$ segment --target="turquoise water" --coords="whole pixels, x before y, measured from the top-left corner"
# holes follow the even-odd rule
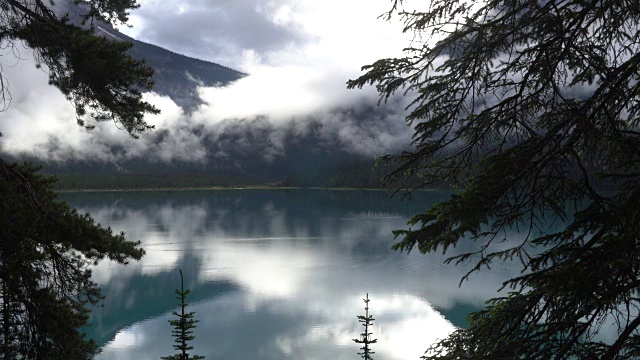
[[[377,360],[419,358],[431,342],[446,335],[456,327],[466,327],[465,314],[481,307],[488,298],[496,296],[501,281],[518,273],[517,266],[502,265],[474,276],[460,288],[459,281],[469,267],[443,265],[444,256],[399,253],[389,249],[394,242],[392,230],[404,228],[409,217],[450,196],[441,192],[420,192],[409,201],[391,200],[385,191],[282,190],[222,190],[209,191],[66,193],[61,196],[81,212],[88,212],[101,224],[126,233],[129,240],[141,240],[147,255],[140,261],[123,266],[104,261],[94,268],[94,280],[99,283],[106,298],[103,307],[94,309],[88,333],[104,348],[98,359],[154,359],[173,354],[171,332],[168,322],[177,303],[173,291],[179,284],[178,268],[184,271],[185,286],[191,289],[188,310],[195,311],[198,321],[193,354],[204,355],[211,359],[357,359],[358,345],[352,341],[362,330],[355,317],[364,313],[362,298],[369,292],[371,313],[375,319],[372,330],[379,343],[372,345]]]

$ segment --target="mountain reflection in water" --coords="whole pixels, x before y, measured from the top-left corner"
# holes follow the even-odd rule
[[[466,326],[465,316],[470,311],[481,308],[486,300],[496,296],[501,281],[518,273],[518,267],[507,264],[472,276],[471,281],[458,288],[458,282],[471,265],[456,266],[443,265],[444,256],[399,253],[389,249],[394,241],[391,230],[405,228],[408,219],[436,202],[448,199],[449,194],[442,192],[419,192],[409,201],[391,200],[384,191],[281,190],[222,190],[204,191],[66,193],[61,196],[83,213],[88,212],[100,223],[117,231],[124,231],[130,240],[141,240],[146,253],[144,258],[125,267],[105,261],[95,267],[93,277],[100,285],[106,298],[104,307],[95,309],[87,332],[104,348],[98,359],[156,359],[173,353],[170,327],[167,321],[177,306],[173,291],[179,284],[178,268],[185,273],[185,286],[191,289],[188,310],[195,311],[200,322],[195,330],[194,353],[213,359],[356,359],[359,346],[352,341],[362,330],[355,317],[364,312],[362,298],[369,292],[371,313],[375,319],[372,332],[379,342],[372,346],[378,360],[419,358],[431,342],[445,336],[457,326]],[[460,250],[471,249],[474,244],[460,244]]]

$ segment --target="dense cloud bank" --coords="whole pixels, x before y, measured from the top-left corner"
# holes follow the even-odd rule
[[[187,114],[170,99],[153,93],[146,94],[148,100],[162,109],[162,114],[146,118],[157,128],[135,140],[111,122],[101,123],[93,130],[88,131],[76,125],[73,108],[56,89],[46,84],[46,74],[25,60],[9,70],[8,78],[21,76],[22,82],[11,82],[10,86],[14,100],[0,121],[0,130],[3,134],[0,145],[3,152],[16,156],[28,156],[53,162],[74,161],[124,161],[142,159],[152,162],[208,162],[215,159],[233,161],[244,156],[252,156],[270,163],[286,155],[292,148],[303,145],[321,150],[332,150],[367,156],[375,156],[399,150],[410,142],[411,130],[403,123],[403,105],[400,99],[383,107],[377,107],[375,101],[363,97],[353,99],[353,103],[336,104],[324,99],[313,106],[293,108],[277,107],[276,101],[284,103],[289,100],[277,100],[277,93],[268,101],[253,105],[250,98],[242,99],[243,90],[250,91],[253,79],[247,78],[248,85],[243,84],[244,79],[228,88],[201,88],[206,103],[193,113]]]
[[[211,2],[161,2],[149,0],[131,15],[132,27],[119,29],[141,40],[160,45],[177,52],[230,66],[251,74],[229,86],[221,88],[200,88],[199,94],[204,104],[194,111],[187,113],[168,98],[150,92],[146,97],[163,111],[161,115],[147,117],[148,122],[156,125],[156,130],[134,140],[112,123],[102,123],[90,132],[76,126],[73,108],[59,91],[47,84],[46,69],[35,69],[29,48],[20,49],[20,61],[5,53],[2,58],[2,74],[6,79],[14,101],[0,119],[0,151],[15,156],[27,156],[54,162],[75,161],[117,162],[138,159],[154,162],[206,162],[212,159],[254,154],[270,163],[287,154],[290,145],[303,144],[360,155],[377,156],[408,147],[412,131],[402,122],[404,105],[401,98],[377,108],[377,94],[373,89],[347,90],[345,84],[347,80],[358,76],[360,66],[381,57],[398,54],[398,44],[402,36],[398,26],[376,18],[389,5],[384,1],[375,4],[362,0],[346,2],[280,1],[265,2],[254,0]]]

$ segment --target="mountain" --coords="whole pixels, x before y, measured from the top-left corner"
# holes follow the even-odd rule
[[[197,86],[224,86],[247,75],[243,73],[215,63],[190,57],[176,53],[158,46],[140,41],[121,33],[108,24],[100,23],[93,28],[96,34],[119,41],[125,41],[134,43],[129,55],[134,58],[146,61],[155,71],[154,79],[155,83],[153,90],[159,94],[168,96],[181,107],[188,111],[196,108],[201,102],[197,90]]]
[[[43,153],[58,153],[50,157],[27,153],[0,154],[5,159],[16,162],[31,161],[44,166],[44,172],[59,175],[61,188],[121,188],[189,186],[274,184],[293,186],[307,186],[380,187],[381,171],[373,172],[374,157],[362,149],[369,147],[376,148],[378,135],[385,136],[383,110],[373,103],[352,108],[334,109],[286,124],[274,124],[264,116],[242,119],[228,119],[203,126],[198,124],[187,124],[178,130],[161,128],[148,133],[135,147],[133,152],[128,151],[130,143],[108,144],[109,156],[99,158],[75,156],[71,150],[67,155],[53,137]],[[106,38],[134,43],[129,53],[133,58],[145,60],[155,70],[153,91],[169,97],[187,112],[195,110],[202,102],[197,91],[199,86],[225,86],[248,75],[216,63],[188,57],[160,47],[137,40],[121,33],[107,23],[94,21],[91,25],[95,33]],[[69,14],[69,21],[79,26],[90,26],[82,23],[82,14],[86,12],[86,5],[73,3],[69,0],[56,2],[59,14]],[[184,149],[188,154],[172,155]]]

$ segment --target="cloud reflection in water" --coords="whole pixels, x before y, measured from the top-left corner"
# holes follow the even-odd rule
[[[362,330],[355,317],[363,312],[362,296],[369,291],[372,313],[376,319],[373,330],[378,342],[374,347],[378,359],[419,358],[431,342],[448,334],[455,326],[442,316],[481,307],[488,298],[494,297],[501,281],[517,273],[519,269],[507,265],[473,276],[472,281],[458,288],[458,282],[469,267],[443,266],[444,256],[397,253],[389,249],[393,241],[392,230],[405,227],[408,217],[449,196],[441,193],[421,193],[410,202],[390,201],[384,192],[273,191],[237,191],[94,194],[67,195],[69,201],[83,212],[90,212],[98,222],[126,232],[129,239],[140,239],[148,254],[140,261],[124,267],[103,261],[94,271],[94,279],[100,283],[107,298],[105,307],[94,313],[95,329],[90,330],[99,343],[106,343],[100,359],[158,358],[172,353],[169,324],[170,311],[174,309],[173,290],[178,284],[177,268],[182,268],[191,291],[191,307],[200,321],[196,330],[195,353],[212,358],[237,359],[354,359],[359,346],[352,341]]]

